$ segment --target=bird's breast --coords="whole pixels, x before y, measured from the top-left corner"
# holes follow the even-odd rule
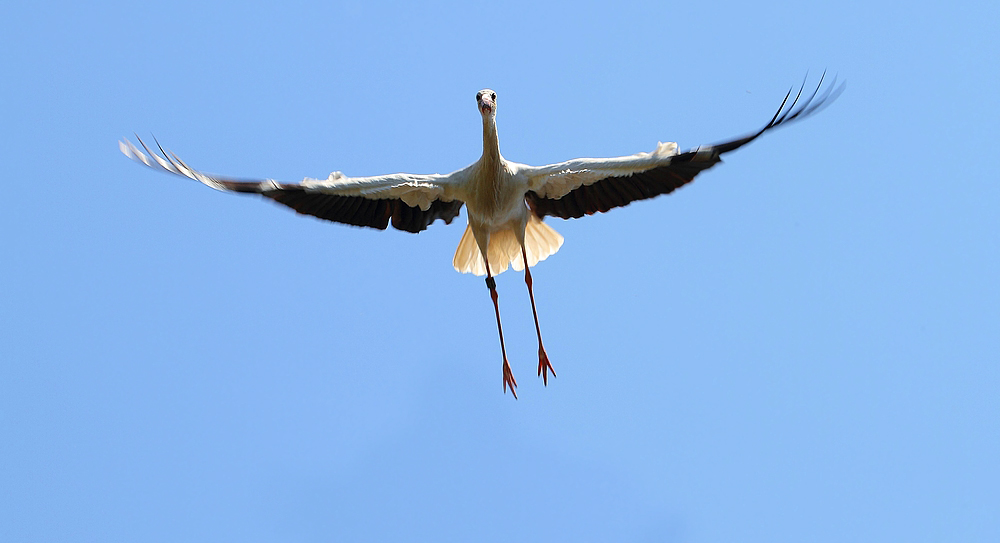
[[[500,227],[522,216],[526,209],[524,201],[524,187],[520,187],[516,177],[501,159],[497,164],[485,164],[475,173],[471,184],[469,197],[466,201],[470,221],[486,227]]]

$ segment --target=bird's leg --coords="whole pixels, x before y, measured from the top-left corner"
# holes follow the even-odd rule
[[[543,346],[532,289],[533,284],[525,248],[522,243],[522,255],[525,267],[525,281],[528,288],[538,340],[539,349],[538,350],[539,356],[538,375],[542,376],[544,385],[547,386],[547,374],[550,370],[555,378],[556,376],[554,369],[548,359],[547,354]]]
[[[517,399],[516,389],[517,383],[513,376],[506,354],[498,304],[498,295],[495,280],[490,272],[488,261],[484,255],[484,260],[486,263],[487,274],[486,283],[489,289],[495,310],[503,360],[503,389],[506,394],[508,385],[515,399]]]

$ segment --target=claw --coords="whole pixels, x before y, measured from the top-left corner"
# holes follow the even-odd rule
[[[515,399],[517,399],[516,389],[517,385],[516,381],[512,374],[510,366],[505,357],[503,364],[503,384],[504,392],[505,394],[509,385],[510,390]]]
[[[556,373],[548,358],[544,348],[540,346],[539,349],[539,354],[538,375],[543,378],[543,384],[547,387],[547,375],[550,370],[554,378],[556,377]]]

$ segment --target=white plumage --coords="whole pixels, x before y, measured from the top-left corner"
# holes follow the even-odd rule
[[[822,77],[814,93],[797,108],[802,88],[786,110],[789,93],[770,122],[757,132],[731,141],[679,153],[676,143],[661,143],[651,152],[613,158],[583,158],[538,167],[507,161],[500,153],[496,122],[496,92],[486,88],[475,96],[483,121],[483,155],[469,167],[447,174],[418,175],[401,173],[369,177],[348,177],[337,171],[325,179],[306,179],[297,183],[283,183],[272,180],[239,180],[203,173],[190,167],[175,155],[160,148],[160,154],[154,153],[140,140],[141,149],[127,140],[119,142],[123,154],[149,167],[197,180],[219,191],[261,194],[301,213],[341,223],[384,229],[391,223],[394,228],[419,233],[438,218],[449,224],[459,213],[463,204],[468,210],[468,225],[454,256],[453,265],[458,272],[485,275],[495,308],[503,358],[503,389],[510,387],[516,399],[516,384],[506,358],[494,276],[510,267],[525,272],[539,343],[538,373],[546,384],[549,370],[556,376],[542,345],[529,268],[557,252],[564,238],[541,220],[546,216],[574,218],[619,207],[634,201],[669,193],[692,180],[699,173],[721,161],[720,156],[752,141],[768,130],[816,112],[842,92],[843,86],[829,86],[822,96],[817,96],[823,83]]]

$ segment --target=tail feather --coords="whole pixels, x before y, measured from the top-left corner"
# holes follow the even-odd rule
[[[531,215],[525,231],[525,250],[527,254],[529,266],[533,266],[558,251],[564,241],[562,236],[535,216]],[[496,232],[491,235],[488,251],[491,272],[496,276],[511,267],[517,271],[524,270],[524,265],[520,246],[513,231],[508,229]],[[461,273],[472,273],[478,276],[486,275],[486,268],[470,227],[467,226],[456,251],[453,261],[454,268]]]
[[[468,224],[457,248],[453,261],[453,265],[455,270],[461,273],[472,273],[478,276],[485,275],[485,269],[482,258],[470,227]]]

